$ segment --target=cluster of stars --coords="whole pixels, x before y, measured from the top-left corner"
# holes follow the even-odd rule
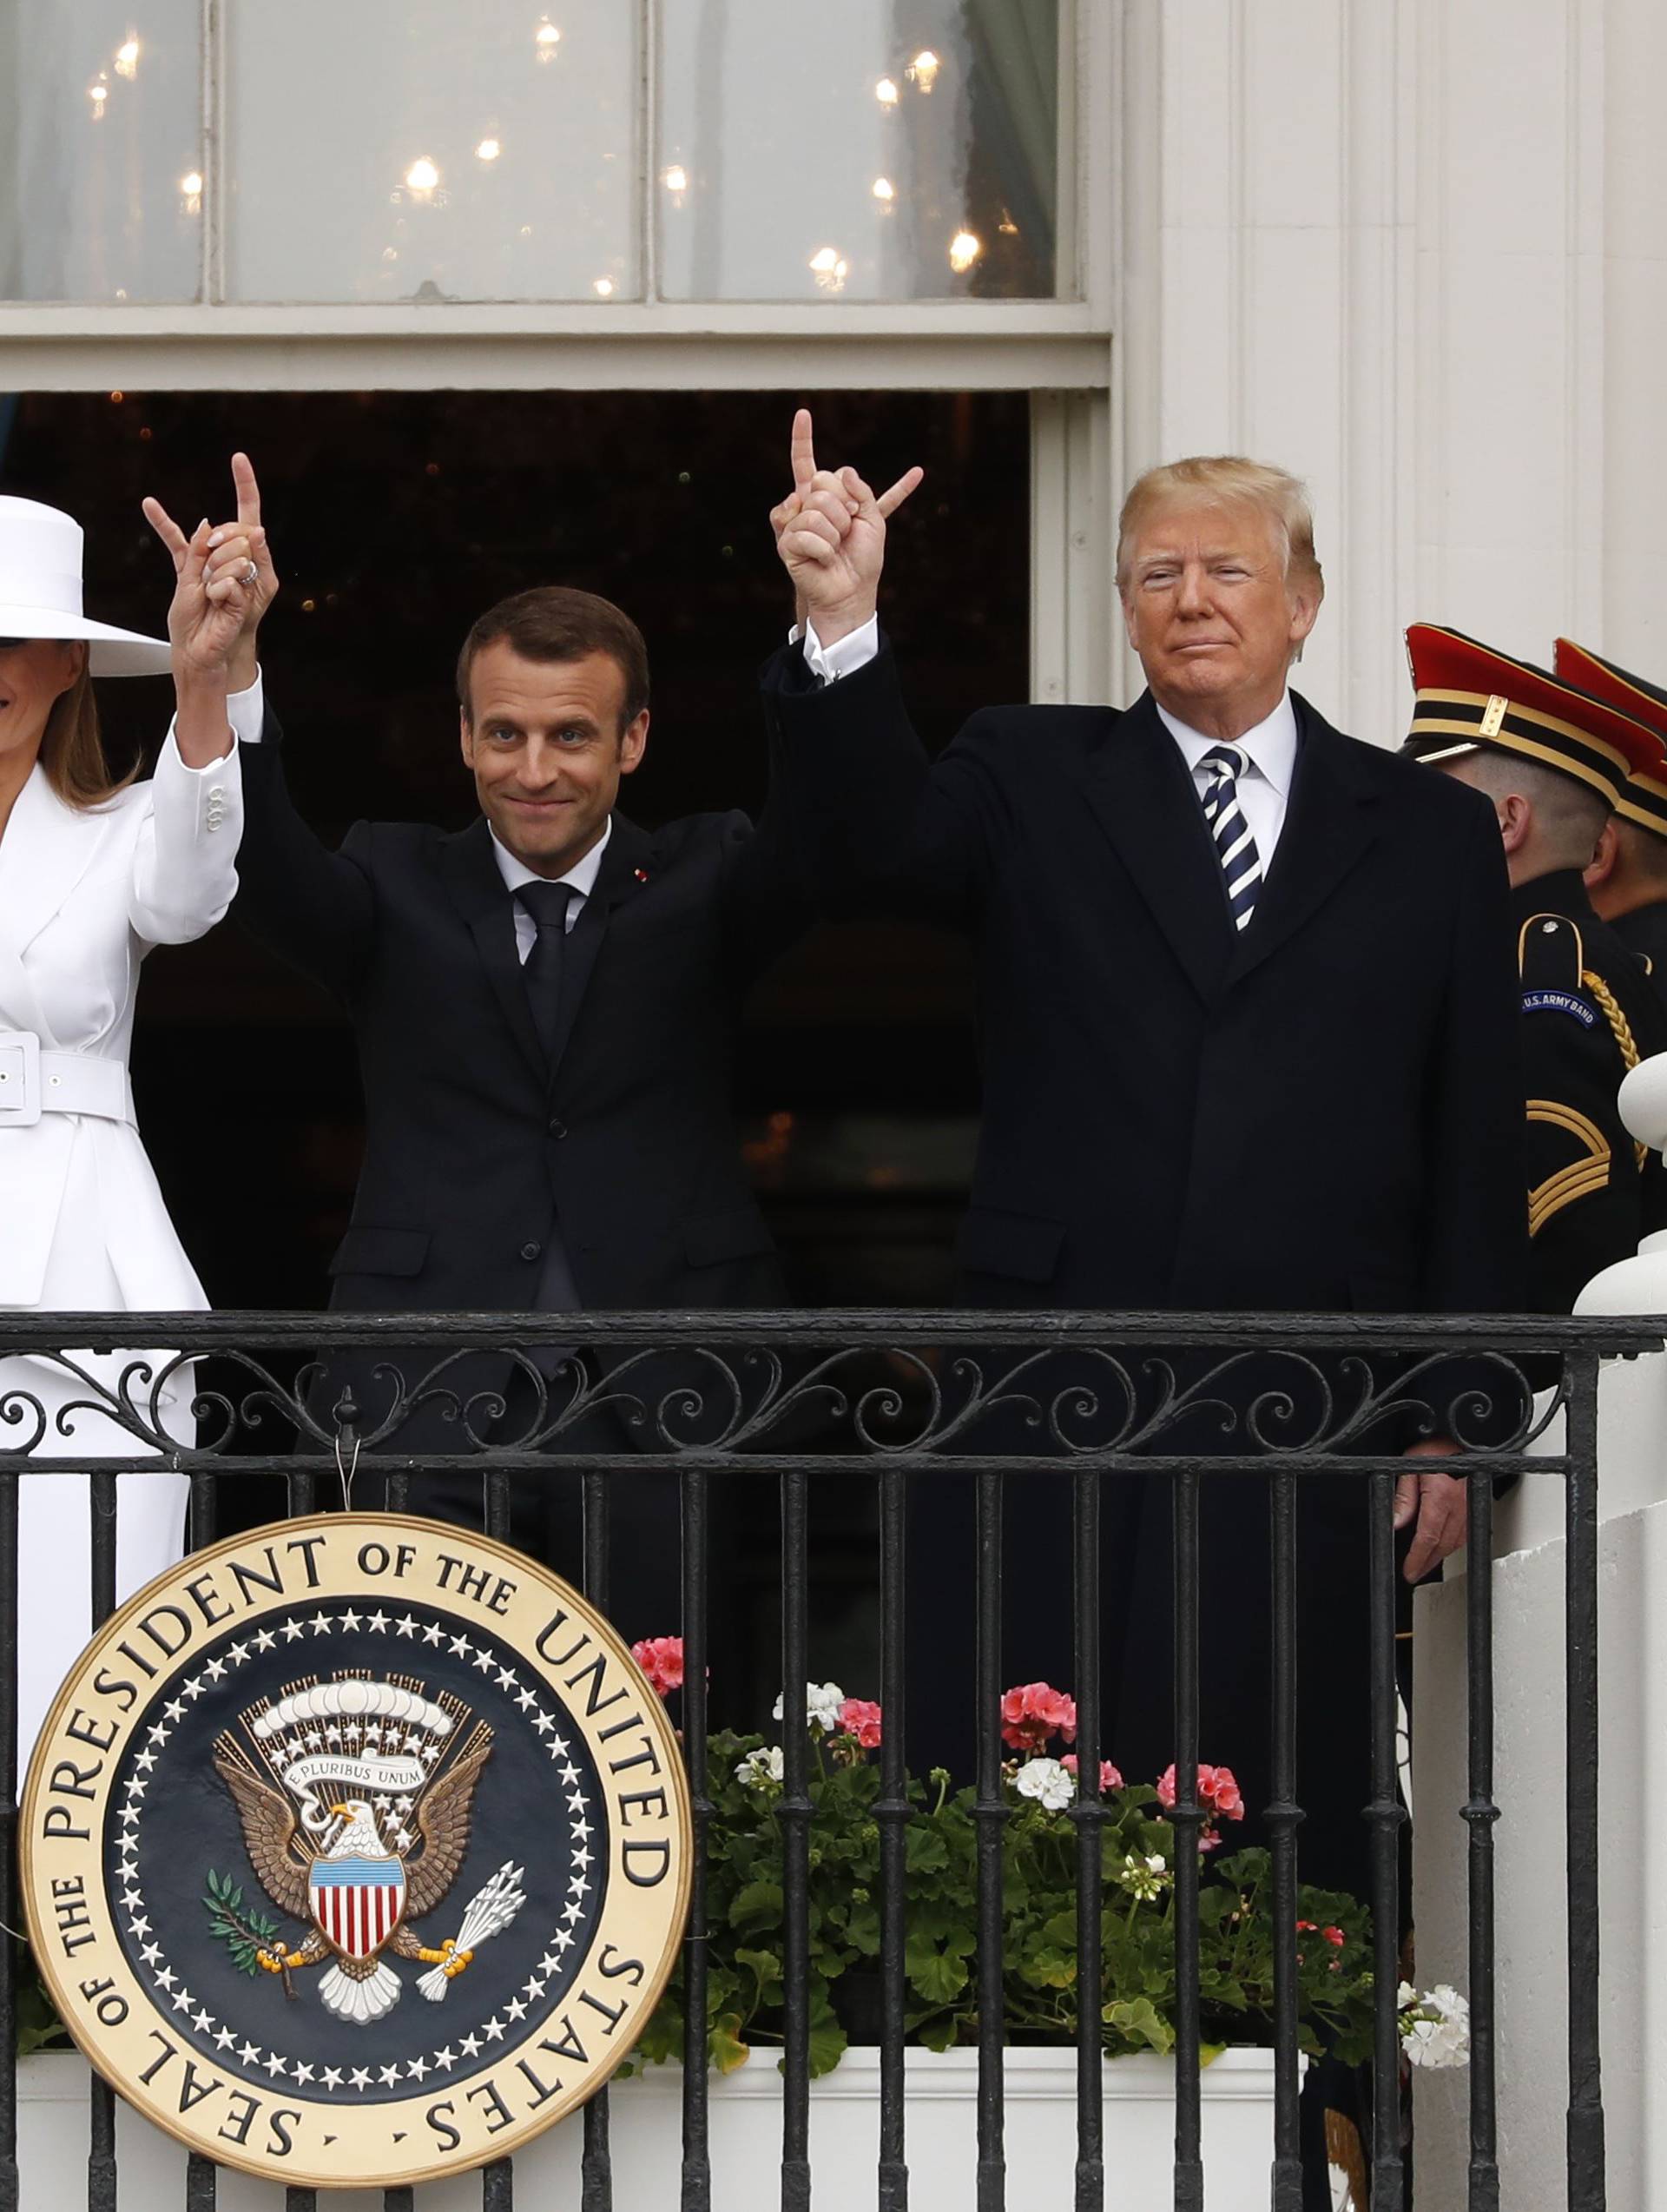
[[[551,1978],[561,1973],[584,1916],[596,1858],[583,1777],[553,1713],[537,1709],[537,1694],[489,1647],[406,1614],[365,1613],[353,1608],[286,1620],[278,1634],[268,1628],[234,1643],[193,1672],[149,1728],[124,1787],[119,1825],[117,1880],[129,1936],[161,1997],[194,2031],[242,2066],[298,2085],[348,2093],[424,2081],[480,2057],[536,2009]],[[137,1830],[161,1746],[204,1692],[259,1652],[338,1629],[408,1637],[467,1660],[529,1713],[562,1786],[572,1849],[560,1925],[518,1994],[477,2028],[431,2053],[373,2068],[322,2066],[257,2045],[226,2025],[180,1980],[155,1940],[139,1880]],[[400,1728],[392,1723],[385,1735],[374,1720],[364,1731],[388,1751],[399,1748]],[[404,1815],[414,1808],[411,1796],[376,1798],[376,1809]],[[406,1733],[403,1745],[432,1764],[439,1747]],[[341,1731],[333,1726],[309,1732],[303,1742],[323,1750]],[[402,1827],[396,1834],[402,1849],[414,1840]]]

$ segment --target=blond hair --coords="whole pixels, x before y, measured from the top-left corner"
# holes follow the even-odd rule
[[[81,809],[95,808],[132,782],[137,766],[118,778],[113,774],[103,750],[96,703],[85,655],[75,680],[53,704],[41,743],[39,760],[54,792],[68,805]]]
[[[1119,518],[1116,578],[1119,592],[1127,588],[1133,542],[1142,526],[1158,509],[1182,502],[1192,505],[1250,505],[1266,515],[1280,548],[1286,576],[1323,590],[1323,575],[1314,549],[1312,512],[1305,485],[1285,470],[1237,456],[1194,456],[1152,467],[1137,479],[1125,499]]]

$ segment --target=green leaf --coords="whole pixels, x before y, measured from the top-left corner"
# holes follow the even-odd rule
[[[1104,2007],[1103,2018],[1130,2041],[1143,2041],[1162,2056],[1172,2050],[1176,2037],[1171,2025],[1160,2016],[1148,1998],[1141,1997],[1127,2002],[1117,2002]]]
[[[740,2037],[743,2021],[738,2014],[728,2013],[714,2022],[708,2035],[709,2063],[725,2076],[737,2070],[750,2057],[749,2046]]]
[[[782,1925],[784,1905],[783,1892],[779,1883],[761,1880],[750,1883],[731,1901],[728,1912],[728,1924],[739,1932],[752,1929],[774,1928]]]
[[[906,1865],[908,1873],[919,1873],[941,1870],[949,1864],[949,1847],[944,1837],[935,1827],[913,1821],[906,1831]]]

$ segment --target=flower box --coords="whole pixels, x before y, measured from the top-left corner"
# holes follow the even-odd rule
[[[1018,2048],[1005,2053],[1007,2202],[1026,2212],[1066,2212],[1073,2202],[1077,2060],[1071,2050]],[[912,2212],[964,2212],[975,2201],[977,2052],[907,2050],[907,2148]],[[1202,2140],[1210,2212],[1265,2212],[1273,2149],[1273,2054],[1262,2050],[1225,2050],[1202,2073]],[[731,2075],[710,2078],[712,2202],[722,2212],[779,2212],[782,2083],[777,2066],[762,2052]],[[76,2055],[27,2058],[18,2069],[21,2203],[31,2208],[82,2202],[86,2189],[88,2070]],[[1137,2055],[1104,2065],[1107,2202],[1154,2207],[1170,2202],[1174,2109],[1172,2061]],[[811,2152],[815,2201],[849,2212],[869,2212],[877,2201],[880,2057],[873,2048],[854,2048],[811,2089]],[[667,2065],[613,2087],[611,2133],[616,2204],[652,2212],[679,2202],[682,2094],[681,2070]],[[123,2107],[117,2123],[122,2212],[175,2212],[183,2200],[184,2149]],[[517,2203],[577,2204],[583,2124],[577,2114],[531,2145],[516,2162]],[[218,2212],[282,2212],[282,2189],[227,2171],[219,2178]],[[479,2212],[479,2177],[469,2174],[416,2190],[417,2212]],[[379,2191],[330,2192],[326,2212],[382,2212]]]

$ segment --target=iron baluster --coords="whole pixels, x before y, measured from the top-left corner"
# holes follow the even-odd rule
[[[976,1633],[977,1786],[978,2128],[977,2212],[1005,2212],[1004,2047],[1004,1832],[1009,1813],[1001,1792],[1001,1671],[1003,1476],[987,1471],[978,1476],[976,1492],[977,1608]]]
[[[1598,1618],[1597,1468],[1598,1360],[1595,1352],[1581,1351],[1568,1363],[1566,1530],[1566,1792],[1569,2051],[1567,2165],[1569,2212],[1604,2212],[1606,2198],[1604,2125],[1601,2079],[1599,2000]]]
[[[1399,1829],[1403,1817],[1397,1766],[1396,1565],[1394,1528],[1395,1476],[1381,1470],[1370,1476],[1369,1531],[1372,1801],[1365,1813],[1371,1827],[1374,2035],[1373,2069],[1372,2191],[1373,2212],[1401,2212],[1404,2201],[1404,2168],[1400,2143],[1399,1991]]]
[[[1074,2212],[1103,2212],[1104,2202],[1104,2100],[1101,2022],[1104,1810],[1099,1784],[1101,1751],[1100,1474],[1094,1467],[1082,1467],[1073,1477],[1074,1673],[1077,1694],[1077,1793],[1071,1815],[1076,1824],[1077,2132]]]
[[[708,1972],[707,1839],[713,1812],[707,1760],[707,1604],[708,1521],[707,1476],[699,1471],[684,1474],[682,1483],[682,1598],[684,1653],[684,1746],[691,1799],[693,1844],[688,1932],[685,1942],[685,2013],[682,2089],[682,2162],[681,2212],[711,2212],[707,2059]]]
[[[906,2160],[905,1958],[906,1916],[906,1833],[909,1814],[905,1761],[906,1725],[905,1650],[906,1647],[906,1475],[899,1468],[885,1468],[879,1477],[881,1601],[881,1786],[873,1810],[880,1832],[882,2005],[878,2212],[908,2212],[908,2171]]]
[[[1272,2172],[1273,2212],[1301,2212],[1297,1958],[1298,1875],[1297,1831],[1304,1814],[1296,1800],[1297,1652],[1295,1634],[1296,1522],[1295,1477],[1287,1470],[1273,1476],[1270,1491],[1273,1647],[1273,1799],[1264,1815],[1270,1842],[1274,1922],[1275,2099],[1275,2156]]]
[[[782,1552],[783,1791],[776,1811],[782,1838],[784,1911],[783,1971],[785,2024],[781,2212],[806,2212],[811,2202],[811,2172],[808,2156],[809,2083],[809,1912],[808,1883],[809,1826],[813,1807],[808,1793],[808,1738],[807,1708],[807,1487],[805,1475],[791,1467],[781,1477]]]
[[[1199,1843],[1204,1816],[1198,1799],[1199,1708],[1198,1655],[1200,1479],[1196,1466],[1188,1465],[1176,1478],[1173,1491],[1175,1595],[1174,1623],[1175,1800],[1171,1812],[1175,1852],[1176,2052],[1176,2106],[1173,2197],[1175,2212],[1203,2212],[1203,2179],[1201,2140],[1201,2021],[1199,1951]]]
[[[1500,1813],[1494,1799],[1494,1741],[1492,1546],[1493,1493],[1491,1470],[1473,1466],[1467,1476],[1468,1513],[1466,1587],[1468,1760],[1467,1800],[1462,1811],[1468,1828],[1469,1978],[1470,2001],[1470,2144],[1468,2212],[1499,2212],[1499,2177],[1497,2161],[1494,1976],[1494,1828]]]

